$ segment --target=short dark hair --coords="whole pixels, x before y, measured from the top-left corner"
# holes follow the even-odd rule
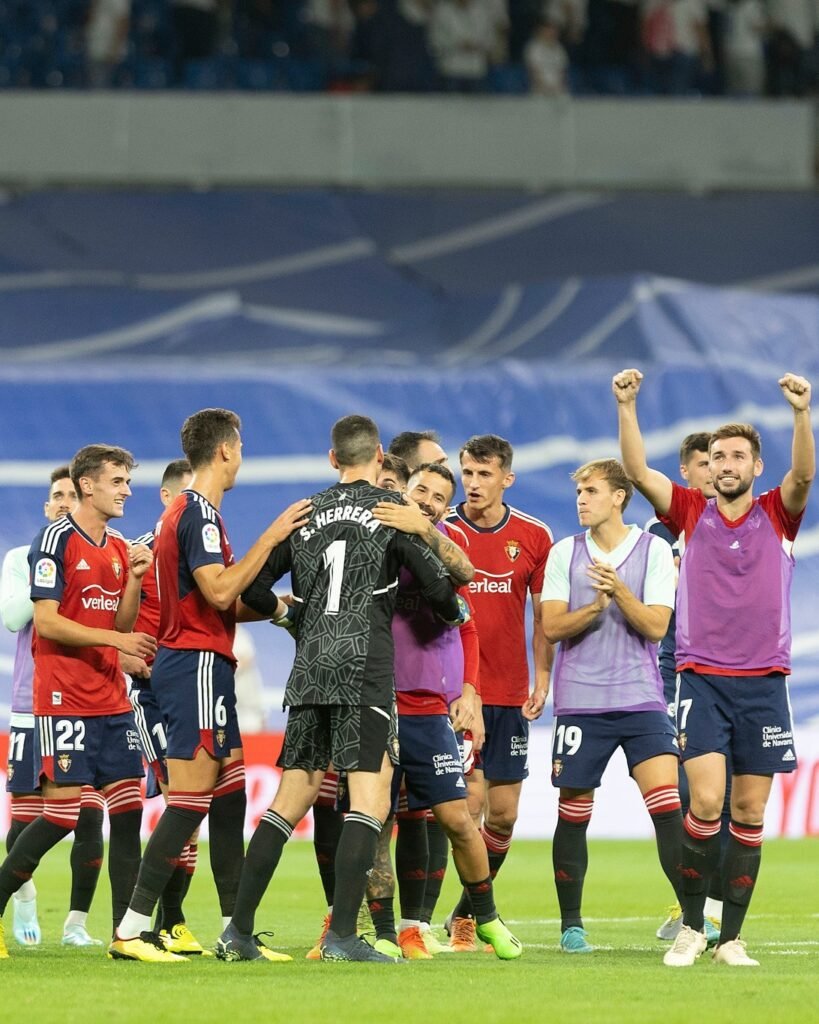
[[[460,448],[459,457],[461,462],[464,455],[468,455],[476,461],[484,463],[490,462],[493,458],[497,458],[501,469],[508,472],[512,469],[513,450],[511,444],[503,438],[493,434],[474,435]]]
[[[703,452],[708,453],[711,439],[712,436],[710,432],[698,432],[687,435],[682,441],[679,452],[679,457],[680,465],[687,465],[696,452]]]
[[[404,431],[395,436],[389,444],[388,452],[401,458],[409,465],[414,465],[420,444],[424,439],[440,445],[441,441],[440,435],[434,429],[424,431]]]
[[[234,443],[241,429],[241,420],[235,412],[221,408],[206,408],[191,415],[184,422],[181,429],[181,447],[193,470],[206,465],[212,461],[219,446],[224,443]]]
[[[59,480],[66,478],[70,478],[70,467],[67,465],[62,465],[53,470],[50,475],[50,485],[52,485]]]
[[[751,424],[743,423],[729,423],[721,426],[711,434],[709,446],[709,454],[714,441],[733,438],[743,438],[749,441],[754,460],[761,457],[761,439],[759,433]]]
[[[626,494],[620,511],[625,511],[634,492],[634,485],[628,477],[622,464],[617,459],[599,459],[590,461],[579,467],[571,475],[571,479],[582,482],[590,476],[597,474],[603,477],[613,491],[622,489]]]
[[[123,466],[130,472],[135,464],[134,456],[128,451],[121,447],[103,444],[91,444],[82,448],[74,455],[69,468],[70,477],[79,498],[82,494],[79,482],[85,476],[96,480],[106,463]]]
[[[366,416],[354,414],[339,419],[333,426],[331,433],[332,448],[339,465],[345,467],[366,465],[374,458],[380,442],[378,427],[373,420]]]
[[[450,468],[439,463],[423,463],[414,470],[413,469],[410,479],[422,472],[427,472],[439,475],[448,482],[451,488],[451,496],[454,496],[457,486],[456,479]]]
[[[178,459],[169,463],[166,467],[163,474],[160,486],[165,487],[170,483],[179,481],[185,476],[192,473],[190,462],[186,459]]]
[[[380,473],[389,472],[393,473],[402,484],[406,486],[410,477],[410,471],[409,467],[404,459],[392,453],[385,453]]]

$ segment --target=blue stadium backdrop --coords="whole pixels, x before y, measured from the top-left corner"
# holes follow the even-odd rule
[[[625,366],[639,366],[647,376],[639,408],[652,464],[676,476],[678,442],[685,433],[730,420],[752,420],[763,432],[764,487],[778,484],[789,460],[791,414],[775,382],[786,369],[819,378],[819,200],[793,195],[711,197],[436,193],[391,194],[235,191],[200,194],[127,192],[36,193],[5,200],[0,213],[0,552],[31,539],[38,529],[49,470],[87,442],[108,441],[131,448],[139,462],[122,530],[133,537],[152,527],[159,511],[158,482],[164,464],[179,455],[179,425],[191,411],[214,404],[235,409],[244,421],[245,466],[223,509],[235,551],[240,554],[282,507],[332,480],[326,456],[330,426],[338,416],[361,411],[378,421],[385,441],[403,429],[436,428],[455,462],[460,442],[475,433],[499,432],[514,444],[517,479],[508,499],[549,523],[557,538],[576,530],[570,470],[587,458],[618,454],[610,376]],[[819,495],[813,496],[796,549],[792,702],[800,730],[813,738],[819,718]],[[253,627],[274,728],[282,723],[275,707],[290,663],[291,639],[271,626]],[[0,719],[8,709],[13,637],[0,633]],[[803,830],[819,829],[818,786],[811,781]],[[642,524],[651,511],[637,498],[630,518]]]

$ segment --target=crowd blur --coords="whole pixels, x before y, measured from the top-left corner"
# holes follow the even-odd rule
[[[168,88],[314,91],[496,93],[651,95],[807,96],[819,93],[819,0],[0,0],[0,86],[8,88]]]

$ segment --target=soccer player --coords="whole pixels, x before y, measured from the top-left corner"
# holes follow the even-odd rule
[[[618,746],[623,749],[630,772],[640,790],[654,826],[660,862],[672,885],[676,887],[682,837],[682,819],[678,787],[677,739],[668,715],[657,660],[657,645],[666,632],[674,604],[675,581],[672,551],[667,543],[622,520],[634,489],[619,461],[604,458],[583,465],[571,475],[576,482],[578,518],[585,531],[555,544],[548,559],[542,595],[542,626],[550,642],[560,644],[552,673],[555,716],[552,752],[552,784],[559,789],[558,820],[553,839],[554,876],[561,913],[561,950],[572,955],[593,952],[582,923],[581,900],[588,859],[586,835],[593,808],[594,790],[599,787],[605,767]]]
[[[779,486],[755,499],[752,485],[763,470],[759,433],[749,424],[725,424],[712,434],[709,451],[711,477],[717,495],[709,500],[697,489],[682,487],[647,465],[635,405],[643,377],[638,369],[626,369],[613,377],[624,465],[629,476],[675,535],[685,535],[677,597],[676,659],[680,678],[677,707],[678,740],[690,788],[690,808],[685,820],[682,866],[683,927],[663,959],[667,966],[692,966],[705,948],[704,905],[709,881],[720,860],[720,819],[726,787],[726,761],[730,757],[732,776],[730,839],[723,861],[723,916],[714,962],[739,967],[756,966],[739,935],[754,889],[760,865],[764,812],[775,773],[794,771],[796,760],[786,678],[790,670],[790,586],[793,568],[792,545],[800,525],[815,472],[815,448],[810,417],[811,384],[803,378],[787,372],[777,383],[793,411],[792,463]]]
[[[404,494],[409,480],[410,468],[404,459],[389,452],[385,452],[383,461],[377,484],[379,488]]]
[[[138,730],[144,760],[148,769],[147,797],[152,797],[161,793],[167,799],[167,777],[165,724],[149,679],[152,660],[131,674],[132,683],[129,694]],[[195,870],[198,848],[197,833],[193,834],[161,896],[154,930],[159,934],[171,952],[187,955],[208,955],[186,925],[182,904]],[[149,572],[142,579],[140,608],[135,629],[157,637],[160,623],[160,606],[155,572]],[[192,471],[188,459],[177,459],[168,464],[163,473],[160,488],[160,501],[165,509],[191,481]],[[136,540],[153,550],[155,535],[151,531]]]
[[[505,503],[504,496],[516,479],[512,467],[513,451],[509,442],[495,434],[471,437],[460,450],[461,477],[466,499],[449,514],[448,521],[461,527],[468,538],[470,558],[475,567],[475,577],[469,585],[480,643],[480,685],[483,704],[484,743],[468,781],[470,808],[477,822],[484,813],[482,835],[487,846],[492,877],[496,876],[508,853],[517,816],[522,783],[528,775],[528,723],[541,716],[548,692],[552,649],[542,630],[540,596],[547,557],[552,544],[552,533],[544,523]],[[474,950],[475,924],[466,892],[445,924],[455,950]],[[528,591],[533,601],[534,631],[533,635],[534,685],[530,693],[525,631],[525,610]]]
[[[363,942],[356,934],[356,919],[366,887],[366,872],[372,867],[378,836],[389,811],[392,765],[396,750],[392,635],[390,629],[400,566],[405,564],[417,578],[427,601],[446,622],[459,623],[461,608],[443,567],[426,546],[379,523],[371,510],[381,500],[400,502],[400,495],[375,487],[384,455],[374,421],[355,415],[342,418],[333,426],[330,463],[339,473],[339,483],[313,496],[310,521],[273,552],[252,586],[242,596],[243,602],[262,615],[277,615],[279,602],[270,588],[286,571],[291,571],[296,617],[296,656],[284,695],[289,711],[283,750],[278,762],[283,771],[278,792],[249,844],[234,916],[217,944],[217,955],[224,959],[253,959],[252,935],[256,910],[295,826],[313,804],[330,760],[337,771],[346,771],[350,805],[336,853],[332,921],[321,947],[322,960],[395,962]]]
[[[0,616],[6,628],[17,634],[13,675],[7,787],[11,800],[11,825],[6,837],[7,852],[11,851],[16,839],[26,826],[43,813],[43,800],[35,767],[33,699],[34,666],[32,653],[33,607],[30,597],[29,569],[27,558],[29,547],[25,545],[10,550],[5,557],[0,578]],[[103,856],[102,826],[104,810],[104,798],[90,787],[83,787],[80,814],[75,828],[71,859],[72,883],[69,913],[63,927],[62,944],[74,946],[102,945],[102,941],[89,936],[86,926],[87,916],[96,887]],[[33,880],[28,880],[14,894],[14,914],[13,935],[21,945],[38,945],[42,939],[37,915],[36,890]],[[76,509],[77,496],[66,465],[51,472],[49,494],[43,508],[46,519],[51,523]]]
[[[192,836],[210,810],[211,846],[217,847],[210,859],[225,921],[232,913],[244,849],[243,830],[246,803],[243,754],[235,707],[233,642],[239,594],[258,573],[273,548],[304,522],[309,502],[297,501],[271,523],[242,559],[235,561],[219,509],[226,491],[233,487],[242,461],[241,421],[232,410],[203,409],[187,418],[181,429],[181,445],[194,474],[189,486],[168,507],[157,525],[154,551],[160,602],[159,648],[150,678],[167,728],[168,804],[148,843],[130,904],[109,950],[113,958],[169,962],[185,959],[167,951],[161,938],[150,929],[153,910]],[[270,950],[257,954],[272,959],[290,959]]]
[[[111,519],[123,516],[134,457],[119,447],[92,444],[78,451],[71,463],[70,476],[79,499],[76,510],[46,527],[33,542],[28,557],[34,613],[35,644],[33,701],[44,805],[43,812],[18,836],[0,871],[0,915],[12,894],[32,875],[44,854],[75,828],[80,814],[82,786],[103,790],[108,806],[110,825],[109,871],[115,927],[125,909],[139,863],[142,802],[139,781],[142,769],[134,721],[117,652],[144,659],[155,653],[155,639],[145,634],[131,632],[138,610],[141,578],[153,562],[150,550],[141,545],[130,546],[107,526]]]
[[[396,859],[406,880],[425,876],[420,913],[422,934],[426,948],[432,954],[451,951],[451,947],[442,945],[431,929],[431,923],[445,876],[449,853],[449,843],[442,827],[430,810],[426,816],[426,826],[419,820],[421,813],[400,812],[398,818],[398,838],[396,848]],[[391,440],[388,452],[403,458],[412,472],[425,464],[448,465],[447,456],[440,443],[440,436],[433,430],[402,432]],[[466,549],[469,543],[460,528],[450,528],[449,540]],[[478,706],[472,729],[481,737],[482,733],[482,720]],[[473,569],[468,577],[461,582],[468,582],[474,575]],[[454,570],[457,580],[457,565]]]
[[[470,622],[464,624],[458,633],[445,627],[426,606],[412,577],[402,570],[392,628],[395,645],[396,690],[399,728],[399,761],[395,782],[405,782],[409,815],[416,811],[430,809],[452,845],[455,864],[474,911],[478,936],[490,945],[502,960],[519,957],[522,947],[497,916],[486,848],[466,803],[466,787],[456,733],[471,727],[476,711],[476,688],[465,671],[465,650]],[[452,472],[444,465],[433,463],[420,466],[409,479],[408,494],[419,510],[438,531],[447,529],[440,522],[455,494],[456,482]],[[408,958],[430,958],[421,930],[425,876],[404,870],[397,850],[396,861],[402,916],[398,932],[398,944]]]
[[[687,486],[699,489],[707,499],[716,496],[711,479],[708,451],[711,433],[697,432],[686,436],[681,443],[679,454],[680,474]],[[677,675],[676,668],[675,617],[673,612],[668,629],[659,647],[658,659],[669,716],[676,722],[676,703]],[[718,939],[722,908],[720,871],[716,871],[712,876],[705,908],[705,930],[709,945],[715,944]],[[682,924],[682,909],[678,901],[670,907],[668,917],[656,931],[657,938],[673,942]],[[681,542],[654,516],[645,527],[650,532],[661,537],[671,545],[676,564],[679,564]],[[722,813],[721,840],[723,847],[727,844],[730,818],[730,782],[726,790],[726,802]],[[688,786],[684,768],[680,764],[678,780],[683,815],[687,813],[689,804]]]
[[[388,454],[401,458],[407,465],[411,472],[421,465],[433,463],[443,465],[447,463],[447,455],[441,446],[440,437],[437,432],[430,430],[423,431],[405,431],[395,436],[388,446]]]

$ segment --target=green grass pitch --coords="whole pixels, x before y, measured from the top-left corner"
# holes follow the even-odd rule
[[[733,969],[713,966],[707,953],[692,969],[674,970],[662,967],[663,944],[653,938],[670,895],[650,842],[592,842],[584,903],[589,937],[599,949],[591,956],[568,956],[558,951],[559,927],[548,843],[519,841],[514,845],[496,886],[500,912],[526,946],[522,959],[506,964],[485,953],[439,956],[434,961],[378,966],[335,965],[304,961],[304,954],[316,938],[323,915],[321,892],[309,842],[289,846],[259,913],[256,927],[276,931],[271,945],[294,954],[294,963],[223,963],[210,959],[169,966],[109,961],[99,949],[63,949],[58,942],[68,894],[68,844],[49,854],[37,875],[43,944],[37,949],[21,949],[11,937],[11,907],[5,921],[10,960],[0,962],[0,1015],[6,1024],[134,1022],[157,1024],[265,1022],[349,1024],[384,1021],[568,1024],[659,1024],[819,1022],[819,851],[815,840],[766,842],[758,890],[744,932],[751,954],[762,962],[758,969]],[[190,926],[203,943],[212,944],[219,930],[219,916],[205,846],[186,906]],[[107,878],[103,875],[88,926],[93,935],[105,936],[109,910]],[[457,887],[450,869],[437,916],[440,920],[452,906]]]

